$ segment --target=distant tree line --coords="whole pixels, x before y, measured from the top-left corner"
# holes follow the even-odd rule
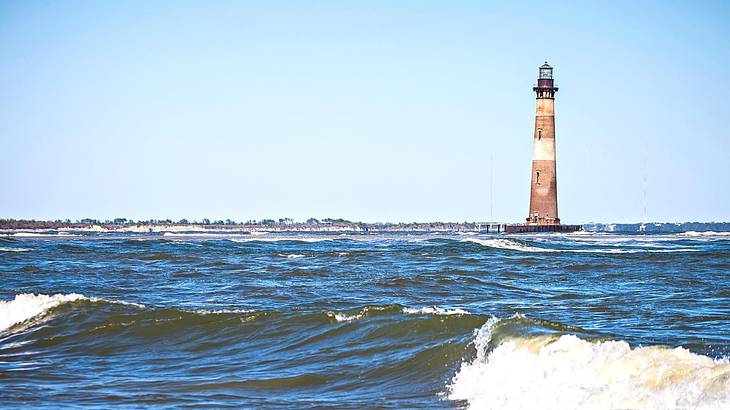
[[[0,219],[0,229],[53,229],[99,225],[97,226],[161,225],[191,225],[214,226],[258,225],[269,226],[278,226],[295,225],[300,224],[291,218],[251,220],[240,222],[230,219],[212,221],[206,217],[199,221],[195,220],[189,220],[185,218],[175,221],[171,219],[163,219],[135,220],[122,217],[117,218],[104,220],[91,218],[84,218],[73,221],[69,219],[61,220],[48,220],[48,221],[29,219]],[[355,223],[345,219],[340,218],[336,219],[328,218],[322,219],[321,221],[315,218],[310,218],[301,224],[312,225],[358,225],[362,223]]]

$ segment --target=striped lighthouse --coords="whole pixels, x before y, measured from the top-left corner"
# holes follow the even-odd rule
[[[532,161],[532,169],[529,214],[526,220],[528,225],[560,225],[560,220],[558,216],[555,129],[554,98],[558,88],[554,86],[553,69],[546,61],[539,69],[538,84],[533,89],[536,94],[536,109]]]

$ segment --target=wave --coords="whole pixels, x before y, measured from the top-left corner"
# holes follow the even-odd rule
[[[377,369],[366,382],[374,384],[414,379],[443,380],[446,370],[460,364],[458,371],[447,385],[448,399],[463,400],[473,408],[667,408],[714,408],[730,406],[730,362],[694,354],[683,348],[673,349],[659,346],[631,347],[625,341],[588,340],[579,328],[528,319],[517,315],[505,319],[469,313],[459,308],[443,306],[407,307],[395,304],[366,306],[344,311],[321,311],[293,310],[256,312],[237,308],[187,310],[171,307],[147,308],[143,305],[71,294],[18,294],[14,300],[0,301],[0,333],[18,324],[46,315],[49,319],[39,330],[47,341],[57,334],[75,338],[71,344],[58,347],[75,349],[80,345],[92,347],[110,344],[145,348],[145,343],[191,343],[184,350],[197,357],[219,357],[240,351],[242,361],[252,354],[242,347],[246,343],[276,345],[276,353],[295,349],[298,355],[321,353],[323,344],[353,348],[358,356]],[[392,373],[393,363],[374,364],[369,356],[408,346],[408,357],[397,364],[400,373]],[[452,332],[441,343],[418,344],[446,329]],[[266,375],[254,380],[274,379],[305,374],[298,368],[299,373]],[[128,311],[110,308],[107,303],[144,307]],[[84,307],[83,311],[65,309],[48,313],[65,304]],[[473,358],[464,358],[470,340],[477,352]],[[229,381],[223,380],[221,385],[211,385],[211,389],[224,389]],[[438,388],[443,389],[442,381],[437,381]],[[18,338],[11,343],[25,342]]]
[[[53,295],[37,294],[17,294],[13,300],[4,301],[0,301],[0,332],[7,330],[13,326],[43,315],[47,313],[52,309],[64,304],[79,301],[99,302],[101,301],[109,303],[120,304],[144,308],[145,306],[140,304],[120,301],[114,301],[92,297],[87,297],[80,294],[73,293],[69,294],[57,294]]]
[[[327,312],[327,316],[334,319],[338,322],[347,322],[362,319],[375,313],[385,313],[392,312],[397,310],[397,305],[386,305],[384,306],[366,306],[360,309],[354,311],[336,312],[331,311]]]
[[[53,308],[65,303],[79,300],[86,299],[83,295],[73,293],[68,295],[58,294],[52,296],[46,295],[24,294],[16,295],[15,299],[11,301],[0,301],[0,331],[4,331],[14,325],[25,321],[42,314]]]
[[[479,244],[486,247],[499,249],[512,250],[524,252],[543,253],[594,253],[617,254],[644,253],[662,253],[685,252],[696,252],[701,249],[685,248],[657,249],[653,248],[649,249],[606,248],[592,249],[558,249],[533,246],[525,244],[516,240],[499,238],[491,239],[467,238],[460,241],[463,242],[471,242]]]
[[[413,308],[403,308],[403,313],[409,314],[432,315],[469,315],[470,313],[462,309],[458,308],[444,308],[436,306],[431,307]]]
[[[317,242],[330,241],[349,239],[350,238],[321,237],[323,238],[301,237],[292,236],[280,237],[263,237],[259,236],[255,237],[247,237],[250,236],[246,234],[247,238],[228,238],[224,237],[221,239],[229,239],[234,242],[244,243],[253,242],[281,242],[285,241],[302,242],[313,243]]]
[[[552,249],[529,246],[517,241],[509,239],[490,239],[470,238],[462,239],[462,242],[470,242],[479,244],[487,247],[500,249],[513,250],[527,252],[552,252],[556,251]]]
[[[278,253],[280,254],[276,254],[276,256],[283,258],[295,259],[304,258],[307,256],[303,254],[284,254]]]
[[[327,314],[338,322],[346,322],[361,319],[365,316],[366,312],[359,313],[355,314],[350,314],[338,312],[328,312]]]
[[[61,232],[57,233],[51,233],[29,232],[17,232],[12,234],[8,234],[5,236],[22,237],[78,237],[83,235],[64,233]]]
[[[0,247],[0,252],[27,252],[32,250],[33,249],[25,248],[14,248]]]
[[[685,233],[662,234],[643,235],[619,234],[606,234],[592,233],[585,235],[572,236],[564,233],[563,238],[579,243],[595,243],[600,245],[613,244],[640,244],[643,246],[649,246],[653,245],[662,246],[672,246],[671,242],[683,241],[711,241],[726,240],[730,236],[730,232],[683,232]],[[546,238],[534,238],[537,239],[554,240],[558,238],[544,237]]]
[[[686,232],[685,232],[678,234],[682,236],[695,237],[703,237],[730,236],[730,232],[703,231],[699,232],[700,231],[688,231]]]
[[[436,306],[417,308],[402,307],[398,305],[387,305],[383,306],[367,306],[360,309],[340,312],[331,311],[327,312],[327,316],[334,319],[339,322],[347,322],[361,319],[376,314],[396,314],[400,313],[410,315],[433,315],[437,316],[464,315],[470,315],[470,313],[460,308],[447,308]]]
[[[474,341],[476,356],[472,361],[463,363],[447,387],[449,400],[466,400],[471,408],[492,409],[559,408],[563,409],[612,408],[669,409],[691,408],[695,409],[728,408],[730,404],[730,364],[727,359],[717,360],[693,353],[680,347],[674,349],[661,346],[631,347],[626,341],[589,341],[572,334],[501,335],[501,340],[496,337],[505,323],[524,320],[523,317],[504,320],[495,318],[488,320],[476,333]],[[497,346],[489,350],[491,343]]]
[[[256,311],[252,309],[198,309],[189,312],[202,315],[232,314],[251,313]]]
[[[234,236],[251,236],[247,233],[231,232],[209,233],[211,232],[165,232],[161,235],[164,237],[173,237],[190,238],[188,237],[197,238],[226,238]]]

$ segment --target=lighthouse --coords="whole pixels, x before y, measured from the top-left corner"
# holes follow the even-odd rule
[[[553,69],[546,61],[539,69],[538,84],[533,89],[536,94],[536,110],[533,142],[531,184],[529,213],[526,219],[528,225],[561,225],[558,215],[555,131],[554,99],[558,88],[554,85]]]
[[[533,142],[529,212],[525,224],[505,225],[505,233],[552,232],[572,232],[582,230],[582,225],[562,225],[558,216],[555,126],[554,99],[558,89],[554,84],[553,69],[546,61],[539,69],[538,81],[533,90],[536,94],[536,110]]]

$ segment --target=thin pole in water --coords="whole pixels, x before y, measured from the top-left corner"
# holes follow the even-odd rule
[[[643,155],[643,222],[646,223],[647,221],[647,190],[648,180],[647,176],[648,170],[648,164],[647,155],[646,144],[644,144]]]
[[[493,154],[490,154],[490,224],[494,222],[493,213]]]

